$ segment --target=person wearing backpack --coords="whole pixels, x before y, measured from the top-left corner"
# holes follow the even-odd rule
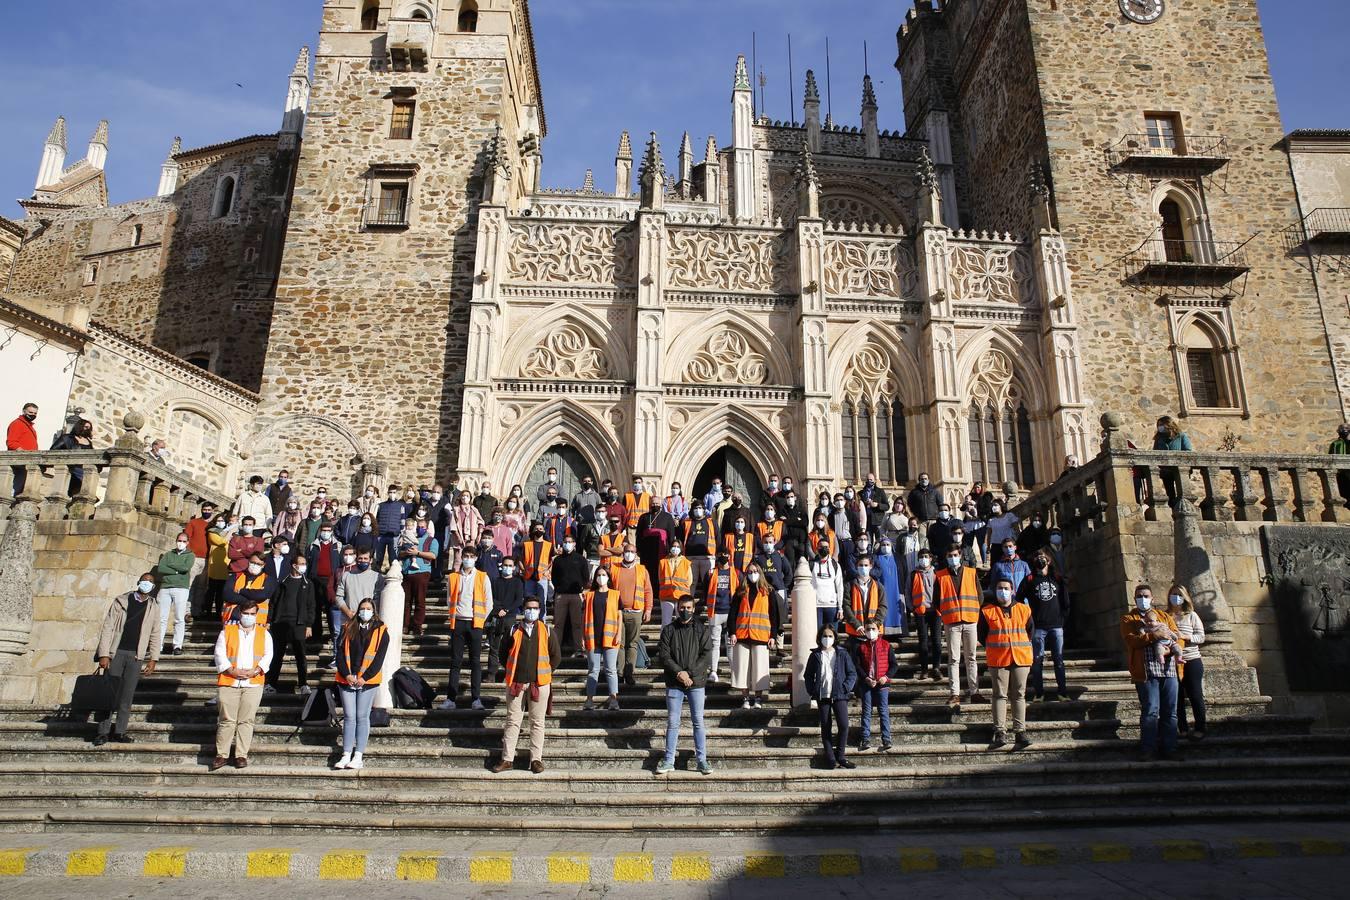
[[[335,765],[334,769],[361,769],[370,729],[371,713],[377,686],[381,683],[384,660],[390,641],[386,626],[378,619],[372,599],[364,599],[359,604],[356,617],[347,624],[339,642],[337,681],[339,686],[344,715],[343,728],[343,754]]]

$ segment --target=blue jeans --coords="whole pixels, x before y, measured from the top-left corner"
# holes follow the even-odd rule
[[[364,753],[367,744],[370,728],[370,715],[377,689],[369,685],[360,689],[340,685],[340,694],[344,713],[343,730],[343,754],[354,752]]]
[[[690,708],[693,725],[696,759],[700,762],[706,761],[706,742],[704,724],[704,712],[705,688],[667,688],[666,694],[668,715],[665,757],[665,764],[673,766],[675,760],[683,703],[687,697]]]
[[[373,560],[373,564],[376,569],[381,569],[386,554],[391,565],[396,564],[396,556],[399,534],[382,534],[376,536]]]
[[[339,641],[347,620],[347,618],[339,607],[333,606],[330,611],[333,651],[333,660],[336,661],[339,651]],[[316,666],[318,665],[316,658]]]
[[[1174,675],[1166,678],[1148,678],[1145,682],[1135,684],[1141,707],[1140,723],[1141,735],[1141,750],[1149,753],[1161,751],[1165,755],[1176,751],[1178,740],[1177,716],[1178,678]],[[1161,717],[1161,747],[1159,749],[1159,721]]]
[[[858,693],[861,700],[861,740],[866,743],[871,737],[871,712],[874,705],[879,708],[879,712],[882,743],[891,744],[891,719],[889,705],[889,687],[880,685],[874,688],[867,688],[860,678]]]
[[[1035,628],[1033,634],[1033,661],[1029,677],[1028,693],[1031,697],[1044,695],[1043,678],[1043,656],[1048,642],[1052,657],[1057,686],[1057,691],[1060,696],[1066,696],[1066,678],[1063,648],[1064,640],[1064,628],[1041,629]]]
[[[589,653],[590,667],[586,683],[586,697],[593,697],[596,691],[602,666],[607,676],[609,696],[617,696],[619,692],[617,664],[619,648],[598,648]]]
[[[817,621],[818,631],[826,625],[833,625],[838,621],[839,615],[838,610],[834,608],[817,607]]]

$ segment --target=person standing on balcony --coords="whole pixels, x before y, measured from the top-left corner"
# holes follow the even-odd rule
[[[1158,418],[1154,441],[1152,449],[1156,451],[1193,452],[1194,449],[1188,435],[1183,432],[1179,424],[1170,415]],[[1168,500],[1169,506],[1175,509],[1181,493],[1181,475],[1177,466],[1163,466],[1160,470],[1160,475]]]
[[[1204,667],[1199,646],[1205,642],[1205,632],[1203,622],[1195,610],[1189,591],[1184,586],[1173,584],[1169,591],[1169,611],[1175,619],[1178,633],[1184,642],[1182,657],[1183,668],[1179,677],[1179,691],[1177,708],[1178,734],[1192,740],[1203,740],[1206,728],[1206,708],[1203,686]],[[1187,702],[1191,706],[1194,728],[1188,729],[1186,710]]]
[[[69,431],[58,436],[51,446],[51,450],[66,451],[87,451],[92,449],[93,439],[93,423],[79,417]],[[84,474],[83,466],[76,465],[69,468],[68,495],[73,497],[79,493],[82,486]]]
[[[1348,457],[1345,459],[1333,460],[1332,463],[1341,467],[1336,476],[1339,492],[1343,500],[1350,506],[1350,423],[1346,423],[1339,426],[1337,439],[1331,443],[1328,453],[1333,456]]]
[[[662,629],[656,658],[665,675],[668,719],[664,757],[655,770],[658,775],[669,774],[674,768],[681,713],[685,700],[689,704],[694,734],[696,762],[699,773],[706,775],[713,773],[707,757],[703,714],[707,679],[711,668],[712,650],[711,632],[705,623],[695,620],[695,599],[687,594],[677,597],[675,618]]]
[[[35,423],[39,409],[36,403],[25,403],[19,416],[9,423],[7,430],[7,451],[37,452],[38,444]],[[13,469],[14,475],[14,495],[18,496],[23,490],[26,480],[26,468],[16,465]]]
[[[121,686],[115,716],[107,713],[100,725],[93,745],[100,746],[111,740],[120,743],[131,743],[131,738],[126,734],[134,692],[140,676],[153,674],[161,651],[162,631],[154,576],[151,572],[140,576],[135,590],[115,597],[103,621],[95,654],[100,673],[120,678]]]
[[[1140,752],[1142,761],[1150,761],[1160,758],[1177,758],[1177,712],[1180,674],[1184,671],[1184,665],[1178,664],[1174,650],[1182,640],[1173,616],[1165,610],[1154,610],[1152,591],[1148,584],[1140,584],[1135,588],[1133,609],[1121,618],[1120,631],[1128,652],[1128,667],[1139,697],[1140,707]],[[1150,613],[1156,621],[1151,624],[1148,620]]]

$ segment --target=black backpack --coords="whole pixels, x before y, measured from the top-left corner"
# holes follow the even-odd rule
[[[391,684],[391,691],[395,707],[402,709],[416,709],[431,710],[435,695],[435,689],[411,667],[402,667],[394,673]]]
[[[327,725],[331,727],[336,727],[338,722],[337,710],[341,708],[337,696],[337,689],[331,685],[312,691],[307,697],[301,711],[300,718],[300,725]]]

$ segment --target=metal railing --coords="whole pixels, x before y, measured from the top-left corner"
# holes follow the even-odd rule
[[[364,227],[400,227],[409,225],[405,207],[392,208],[384,207],[373,207],[366,210],[363,220]]]
[[[1321,238],[1343,238],[1350,237],[1350,208],[1333,208],[1325,207],[1312,210],[1304,217],[1304,227],[1309,240],[1315,241]]]
[[[1226,135],[1185,135],[1183,139],[1174,140],[1171,145],[1160,145],[1161,139],[1157,135],[1141,134],[1127,134],[1107,150],[1108,160],[1112,166],[1117,166],[1132,160],[1140,160],[1152,163],[1166,161],[1174,165],[1184,165],[1188,161],[1209,165],[1216,161],[1227,161],[1228,155]]]

